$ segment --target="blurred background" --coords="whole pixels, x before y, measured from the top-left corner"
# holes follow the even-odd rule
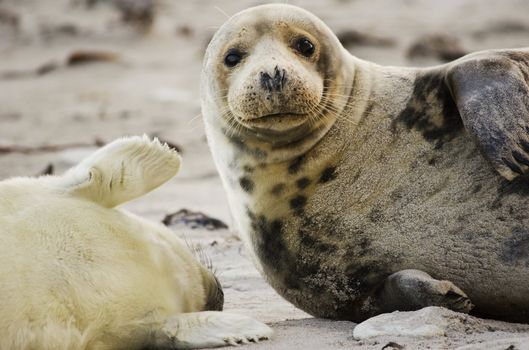
[[[167,214],[183,209],[203,212],[232,225],[223,191],[207,148],[200,112],[199,79],[204,50],[213,34],[228,17],[243,9],[266,2],[251,0],[173,0],[0,0],[0,179],[21,175],[60,173],[96,148],[120,136],[144,133],[161,138],[180,150],[184,159],[181,173],[169,183],[145,197],[126,206],[131,210],[159,222]],[[285,2],[306,8],[324,20],[353,55],[382,64],[423,66],[448,61],[475,50],[529,46],[529,0],[290,0]],[[252,312],[264,320],[270,319],[277,298],[262,281],[249,262],[235,259],[244,254],[235,232],[211,233],[206,230],[191,237],[210,247],[214,258],[223,268],[222,282],[227,290],[227,304],[236,307],[263,308]],[[291,307],[276,304],[282,318],[307,316]],[[251,289],[260,294],[258,300],[252,299]],[[269,298],[269,304],[262,304],[263,298]]]
[[[192,1],[150,0],[0,0],[0,179],[16,175],[34,175],[44,172],[61,172],[93,148],[122,135],[145,133],[158,136],[180,148],[184,157],[184,166],[178,180],[173,181],[179,188],[167,187],[172,191],[171,206],[193,206],[212,211],[228,220],[227,208],[211,201],[211,194],[223,201],[222,193],[207,149],[200,112],[199,79],[204,50],[216,29],[230,16],[243,9],[266,2],[251,0],[196,0]],[[323,19],[335,32],[346,47],[356,56],[382,64],[399,65],[428,65],[450,60],[475,50],[525,46],[529,45],[529,0],[328,0],[291,0],[282,2],[304,7]]]

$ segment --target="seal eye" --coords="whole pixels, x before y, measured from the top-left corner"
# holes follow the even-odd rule
[[[306,38],[300,38],[302,39],[298,39],[295,45],[296,50],[304,56],[308,57],[312,56],[315,50],[315,46],[314,45],[311,41]]]
[[[225,65],[231,68],[232,67],[236,66],[242,59],[242,53],[237,50],[229,50],[224,59],[224,61]]]

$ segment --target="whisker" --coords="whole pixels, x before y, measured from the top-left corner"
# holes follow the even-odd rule
[[[213,7],[219,12],[224,15],[228,20],[230,17],[227,13],[218,6],[214,5]]]
[[[186,125],[190,125],[191,124],[197,120],[201,117],[202,117],[202,113],[199,114],[191,118],[186,124]]]

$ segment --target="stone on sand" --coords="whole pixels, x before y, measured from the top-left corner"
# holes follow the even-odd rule
[[[383,336],[431,337],[438,336],[446,336],[448,329],[452,330],[466,327],[469,323],[469,319],[475,319],[474,317],[464,314],[454,312],[445,308],[437,307],[428,307],[417,311],[407,312],[396,312],[379,315],[371,318],[357,325],[354,330],[353,337],[358,340]]]

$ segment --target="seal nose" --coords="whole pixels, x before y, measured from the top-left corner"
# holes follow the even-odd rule
[[[270,93],[274,91],[278,92],[282,90],[287,82],[286,71],[285,69],[281,69],[275,65],[273,77],[267,72],[260,72],[260,83],[262,88],[266,90]]]

